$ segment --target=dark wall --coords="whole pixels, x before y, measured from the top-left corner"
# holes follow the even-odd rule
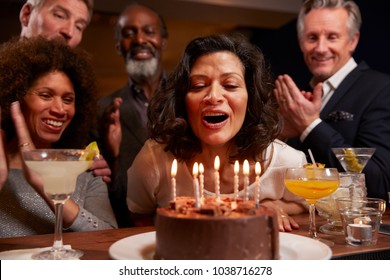
[[[364,60],[374,69],[390,74],[390,0],[355,0],[361,10],[363,23],[361,29],[361,35],[359,43],[354,56],[357,62]],[[258,29],[252,30],[252,41],[261,48],[270,62],[273,70],[276,75],[286,73],[291,75],[300,88],[305,88],[311,76],[306,67],[303,60],[296,36],[296,22],[295,20],[276,30],[270,30]]]
[[[385,72],[390,73],[390,0],[359,0],[355,2],[359,5],[361,10],[363,23],[362,24],[360,42],[356,51],[355,55],[358,60],[364,59],[372,68]]]
[[[10,2],[3,3],[0,1],[1,8],[0,11],[0,43],[7,42],[10,38],[18,36],[20,33],[21,28],[20,27],[19,16],[19,12],[23,4],[24,3],[8,3]]]

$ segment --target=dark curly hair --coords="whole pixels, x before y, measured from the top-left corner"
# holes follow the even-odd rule
[[[68,46],[61,40],[54,39],[49,41],[41,37],[22,39],[15,38],[10,41],[5,43],[0,46],[0,104],[2,111],[2,127],[6,134],[8,143],[16,134],[10,115],[10,104],[15,101],[19,101],[23,104],[23,99],[35,81],[44,75],[54,71],[60,71],[66,74],[71,81],[73,85],[75,93],[75,115],[57,143],[54,143],[53,148],[83,148],[88,137],[88,133],[94,124],[96,109],[96,100],[97,94],[95,80],[89,56],[86,52],[80,49],[75,49]]]
[[[174,156],[181,160],[187,160],[201,152],[201,142],[194,134],[188,123],[185,101],[185,97],[190,88],[190,71],[197,59],[202,56],[215,52],[228,51],[237,56],[243,64],[245,71],[245,81],[248,93],[248,102],[246,115],[243,125],[233,140],[237,147],[237,153],[229,155],[231,161],[237,159],[241,160],[246,158],[261,161],[261,154],[278,135],[281,129],[281,119],[277,110],[278,106],[272,91],[274,87],[274,81],[270,69],[260,49],[248,42],[243,36],[230,34],[231,35],[213,35],[194,39],[187,46],[178,64],[174,70],[161,85],[159,89],[151,100],[148,112],[149,121],[148,127],[151,138],[164,145],[166,151],[172,152]]]

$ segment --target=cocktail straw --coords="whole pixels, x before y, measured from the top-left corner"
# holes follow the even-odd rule
[[[308,149],[309,154],[312,162],[315,168],[317,168],[317,165],[313,155],[310,149]]]

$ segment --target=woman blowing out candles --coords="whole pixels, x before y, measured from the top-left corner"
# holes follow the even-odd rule
[[[1,143],[0,150],[6,156],[8,167],[0,158],[0,180],[5,181],[0,193],[0,237],[8,237],[52,233],[54,226],[53,204],[44,191],[41,178],[31,172],[23,163],[21,152],[38,148],[74,148],[83,149],[95,107],[94,97],[97,92],[90,65],[84,51],[70,48],[61,41],[53,40],[48,41],[42,38],[32,38],[5,43],[0,48],[0,100],[2,117],[1,124],[6,136]],[[117,226],[109,201],[106,185],[99,176],[95,177],[91,172],[84,172],[78,178],[75,192],[64,204],[63,226],[72,231],[84,231],[113,228]]]
[[[283,181],[283,174],[286,167],[301,166],[306,163],[305,155],[277,140],[281,127],[277,104],[272,93],[273,85],[272,78],[261,51],[249,43],[242,37],[223,35],[217,35],[198,38],[189,43],[178,65],[151,101],[149,109],[149,126],[151,139],[147,141],[128,171],[128,181],[127,204],[137,225],[152,223],[156,208],[166,206],[172,198],[171,177],[171,165],[174,159],[178,160],[176,179],[176,188],[177,196],[193,196],[192,169],[195,162],[202,163],[204,167],[204,196],[215,196],[214,173],[214,159],[218,156],[220,160],[219,171],[221,197],[228,195],[234,198],[234,164],[237,159],[242,164],[246,158],[250,166],[249,179],[251,183],[249,190],[250,199],[255,199],[255,163],[260,162],[262,171],[260,176],[261,194],[261,204],[274,208],[278,216],[279,230],[288,231],[299,226],[289,214],[296,214],[305,211],[306,203],[285,189]],[[242,177],[239,183],[239,195],[244,198],[244,181]]]

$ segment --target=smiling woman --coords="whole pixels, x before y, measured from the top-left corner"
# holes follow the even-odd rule
[[[55,71],[44,75],[36,80],[33,85],[27,93],[22,103],[22,108],[28,127],[36,132],[36,137],[34,137],[34,145],[41,148],[50,148],[52,144],[58,141],[62,134],[69,124],[75,114],[75,95],[72,84],[67,75],[62,72]]]
[[[96,88],[90,63],[85,52],[69,47],[59,40],[48,40],[39,37],[35,38],[11,41],[0,46],[0,103],[2,111],[1,124],[6,136],[4,153],[8,163],[8,176],[0,193],[0,237],[5,237],[51,233],[54,227],[54,205],[43,187],[41,178],[24,165],[20,152],[37,148],[85,148],[88,130],[94,117]],[[116,228],[116,222],[108,198],[107,187],[100,177],[93,176],[92,172],[83,172],[78,178],[75,193],[65,202],[63,210],[64,215],[63,226],[72,231],[79,231]],[[4,166],[1,166],[0,174],[4,171]]]
[[[262,204],[275,209],[278,215],[279,229],[289,231],[298,226],[292,218],[287,215],[301,212],[305,209],[303,200],[295,196],[286,190],[283,183],[283,172],[286,166],[301,166],[306,162],[304,154],[295,150],[276,139],[281,127],[276,101],[272,93],[273,84],[270,72],[261,51],[240,36],[214,35],[195,39],[188,44],[178,65],[152,99],[149,108],[149,126],[151,137],[145,144],[128,171],[128,181],[127,204],[137,224],[151,223],[157,208],[168,206],[172,197],[170,170],[172,161],[176,158],[178,162],[176,178],[177,196],[194,196],[193,179],[190,172],[196,163],[201,163],[204,167],[204,196],[217,196],[214,177],[218,169],[218,195],[234,197],[234,161],[249,161],[248,179],[253,183],[248,186],[248,192],[244,190],[247,183],[243,180],[239,182],[239,195],[243,197],[247,192],[251,200],[256,196],[255,171],[256,162],[261,163],[261,196]],[[221,159],[218,168],[214,168],[214,160],[217,156]]]
[[[42,38],[19,41],[14,40],[2,45],[0,49],[1,60],[0,65],[0,104],[3,111],[2,127],[6,134],[8,143],[15,137],[15,130],[11,119],[10,104],[15,101],[20,101],[22,109],[33,106],[35,108],[42,105],[51,103],[56,105],[50,110],[46,107],[46,115],[42,114],[40,118],[47,124],[47,120],[60,121],[67,120],[68,126],[56,141],[52,141],[42,138],[33,140],[42,141],[53,147],[70,148],[85,148],[89,128],[93,125],[96,102],[96,86],[92,68],[86,52],[79,50],[72,50],[60,41],[54,40],[53,44]],[[36,142],[37,148],[41,147]],[[59,115],[58,109],[62,110]],[[39,100],[39,104],[34,103]]]

